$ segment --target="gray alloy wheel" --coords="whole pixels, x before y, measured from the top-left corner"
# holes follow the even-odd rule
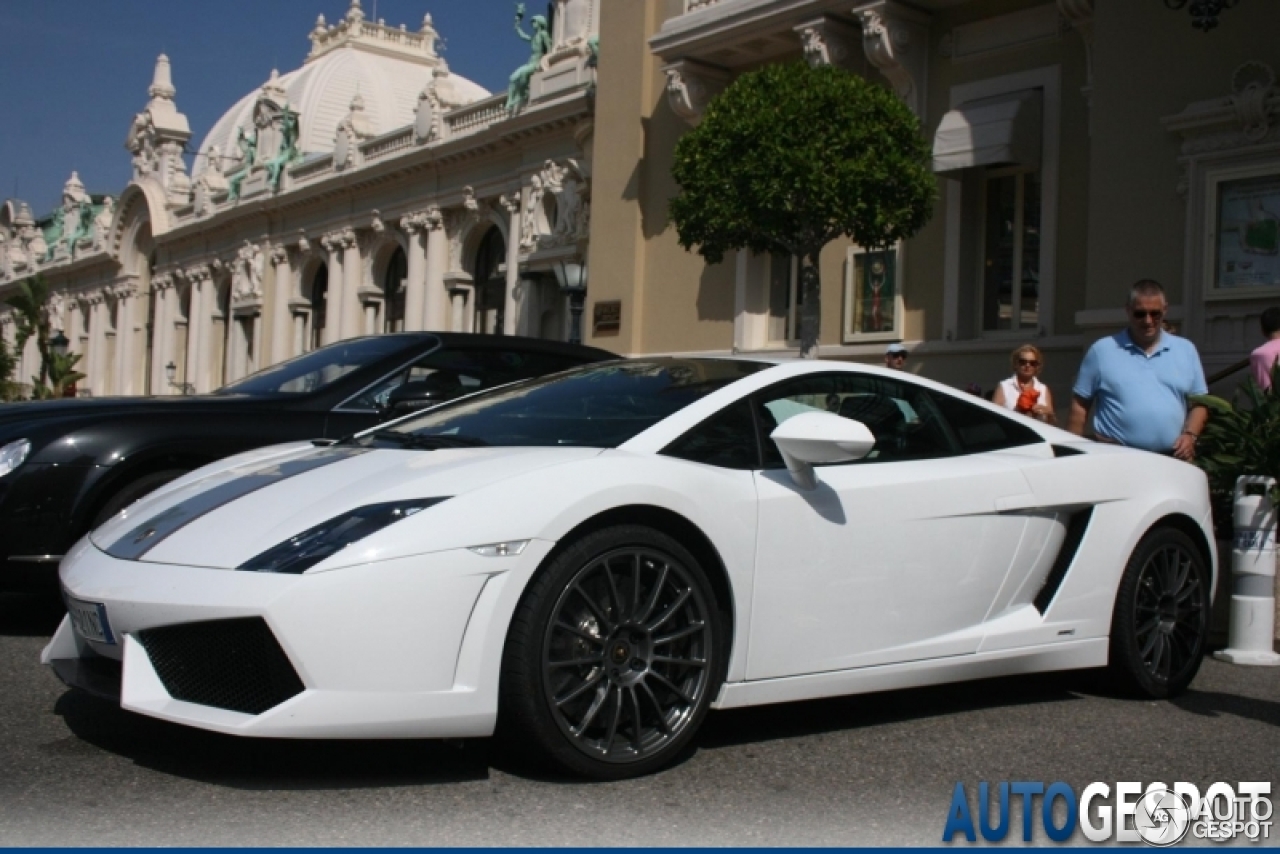
[[[1150,697],[1165,698],[1182,692],[1196,675],[1204,653],[1209,617],[1209,574],[1201,552],[1187,535],[1170,528],[1158,528],[1147,534],[1135,550],[1123,575],[1113,617],[1111,644],[1111,669],[1126,690]]]
[[[528,749],[570,771],[599,779],[618,779],[646,773],[672,761],[696,731],[720,682],[718,622],[713,595],[697,562],[679,544],[659,532],[637,526],[621,526],[594,533],[556,559],[531,587],[509,635],[503,690],[503,718],[515,722]]]

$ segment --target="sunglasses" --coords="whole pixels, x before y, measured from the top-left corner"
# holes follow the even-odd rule
[[[1037,367],[1040,365],[1040,361],[1033,359],[1018,359],[1018,364],[1021,366],[1028,366]]]
[[[1131,314],[1134,319],[1143,320],[1141,319],[1149,318],[1154,321],[1159,321],[1166,315],[1164,310],[1139,310],[1132,310]]]
[[[887,354],[887,357],[891,359],[907,359],[907,353],[901,352],[894,352]]]

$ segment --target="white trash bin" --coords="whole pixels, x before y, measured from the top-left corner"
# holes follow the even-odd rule
[[[1269,495],[1276,482],[1273,478],[1260,476],[1241,476],[1237,481],[1234,492],[1233,512],[1234,532],[1232,555],[1232,594],[1230,608],[1229,648],[1215,653],[1215,658],[1235,664],[1280,666],[1280,655],[1273,651],[1273,641],[1276,617],[1275,604],[1277,514]]]

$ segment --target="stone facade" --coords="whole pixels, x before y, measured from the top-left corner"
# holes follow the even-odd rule
[[[1027,145],[1015,158],[983,163],[981,153],[960,152],[962,168],[939,171],[939,195],[930,224],[884,260],[838,240],[823,253],[820,356],[878,361],[889,341],[905,341],[912,352],[910,369],[958,386],[976,382],[989,389],[1009,373],[1008,352],[1029,341],[1046,351],[1046,377],[1063,408],[1083,352],[1094,339],[1122,327],[1127,289],[1137,278],[1155,277],[1169,290],[1173,322],[1200,347],[1208,373],[1234,363],[1260,342],[1256,319],[1263,308],[1280,302],[1280,284],[1222,287],[1214,285],[1218,201],[1221,193],[1257,180],[1266,213],[1280,216],[1280,197],[1265,202],[1268,176],[1280,177],[1280,91],[1272,74],[1280,65],[1272,39],[1275,12],[1268,3],[1247,0],[1221,13],[1220,26],[1208,33],[1192,28],[1189,14],[1158,3],[1104,3],[1082,0],[649,0],[606,7],[603,17],[591,235],[594,258],[587,315],[603,302],[622,323],[588,342],[629,353],[696,352],[797,354],[787,315],[796,309],[786,261],[739,253],[712,267],[680,247],[666,218],[666,201],[679,190],[669,178],[675,145],[714,96],[744,71],[768,62],[835,63],[892,89],[917,113],[941,170],[942,125],[973,127],[993,102]],[[1004,246],[993,229],[1016,226],[1020,238]],[[1013,283],[989,272],[1020,270]]]
[[[360,0],[353,0],[342,19],[330,26],[321,16],[310,34],[312,48],[301,69],[271,78],[229,110],[191,155],[183,155],[193,135],[179,106],[169,58],[158,58],[146,108],[132,119],[125,146],[133,162],[133,180],[117,195],[91,197],[73,173],[58,210],[37,220],[26,203],[11,199],[0,211],[0,301],[20,279],[40,272],[52,287],[49,317],[82,357],[81,395],[202,393],[301,352],[352,336],[402,330],[461,330],[565,338],[570,314],[554,272],[565,258],[586,258],[599,0],[555,0],[550,50],[532,72],[527,100],[517,111],[504,110],[504,94],[493,95],[453,73],[436,51],[438,35],[428,14],[417,31],[366,20]],[[26,379],[39,370],[32,341],[14,377]],[[14,329],[8,310],[0,310],[0,331],[12,342]]]

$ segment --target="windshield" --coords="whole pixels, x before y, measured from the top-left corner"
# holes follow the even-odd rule
[[[578,446],[612,448],[624,443],[647,428],[719,388],[767,367],[763,364],[744,361],[689,359],[650,359],[602,363],[515,384],[458,401],[359,438],[360,443],[380,446],[425,448],[468,446]]]
[[[417,336],[384,335],[358,338],[332,344],[264,369],[221,388],[217,393],[234,394],[305,394],[323,389],[347,374],[406,349],[410,343],[424,340]]]

